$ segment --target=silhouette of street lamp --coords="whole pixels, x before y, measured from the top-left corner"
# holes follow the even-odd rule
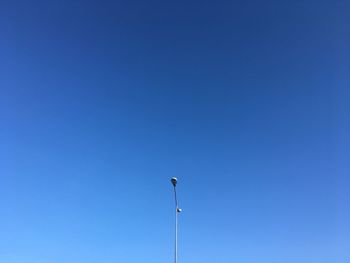
[[[177,182],[177,178],[173,177],[171,178],[171,182],[174,188],[175,206],[175,248],[174,263],[177,263],[178,261],[178,215],[182,210],[179,208],[178,203],[176,190]]]

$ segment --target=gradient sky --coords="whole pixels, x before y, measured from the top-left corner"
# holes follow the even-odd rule
[[[350,263],[350,2],[346,0],[246,1],[175,1],[143,0],[103,1],[61,0],[41,1],[1,0],[0,5],[0,263],[132,263],[139,262],[162,263],[173,261],[173,195],[170,177],[179,177],[178,194],[183,213],[180,218],[179,263]]]

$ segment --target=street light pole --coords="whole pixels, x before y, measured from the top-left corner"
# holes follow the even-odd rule
[[[177,182],[177,178],[173,177],[172,179],[171,177],[171,182],[174,188],[175,206],[175,248],[174,263],[177,263],[178,261],[178,215],[182,210],[179,208],[178,203],[176,189]]]

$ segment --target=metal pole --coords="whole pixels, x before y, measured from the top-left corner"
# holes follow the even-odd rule
[[[176,191],[177,179],[175,177],[171,178],[171,180],[172,183],[174,188],[175,206],[175,248],[174,263],[177,263],[178,261],[178,215],[181,211],[181,210],[178,205],[177,195]]]
[[[178,250],[178,214],[177,210],[178,208],[177,201],[176,188],[174,185],[175,200],[176,204],[175,217],[175,255],[174,262],[177,263],[178,261],[177,262]]]

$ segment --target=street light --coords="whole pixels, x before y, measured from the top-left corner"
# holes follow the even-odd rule
[[[174,188],[175,206],[175,248],[174,263],[177,263],[178,259],[178,215],[182,210],[179,208],[178,203],[176,189],[177,182],[177,178],[173,177],[171,178],[171,182]]]

